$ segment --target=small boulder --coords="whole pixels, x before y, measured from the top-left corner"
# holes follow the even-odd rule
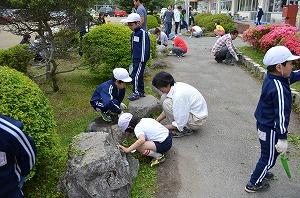
[[[128,107],[128,111],[139,118],[147,117],[150,116],[151,113],[155,113],[156,111],[160,111],[161,109],[160,101],[158,99],[151,95],[146,95],[146,97],[141,97],[140,99],[130,102]]]
[[[163,61],[158,60],[160,61],[155,61],[152,65],[153,68],[163,68],[167,67],[167,64]]]

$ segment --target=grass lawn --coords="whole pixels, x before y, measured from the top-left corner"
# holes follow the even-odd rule
[[[266,69],[266,67],[263,63],[264,53],[261,51],[250,46],[243,46],[238,48],[241,53],[247,56],[252,59],[252,60],[260,65]],[[300,92],[300,82],[297,82],[293,84],[292,83],[291,87],[299,92]]]
[[[91,76],[88,70],[75,70],[74,72],[59,74],[58,77],[60,91],[54,93],[49,85],[50,82],[38,81],[39,86],[46,94],[54,110],[57,127],[56,130],[60,138],[64,153],[63,154],[63,159],[59,163],[56,170],[51,173],[47,173],[44,178],[40,178],[36,181],[27,182],[24,190],[26,197],[62,197],[64,196],[57,192],[57,186],[59,179],[64,173],[67,161],[69,144],[74,136],[85,131],[89,123],[97,117],[98,115],[90,105],[90,98],[97,85],[101,83],[101,82]],[[139,172],[133,187],[131,197],[134,198],[151,198],[157,189],[156,182],[156,177],[157,173],[155,168],[150,167],[150,159],[140,155],[136,155],[140,162],[140,167]],[[147,94],[155,95],[150,86],[152,77],[152,75],[159,70],[154,70],[145,77],[145,90]],[[131,87],[127,86],[126,95],[131,94]],[[128,104],[127,96],[124,102]],[[65,65],[63,69],[69,69]]]

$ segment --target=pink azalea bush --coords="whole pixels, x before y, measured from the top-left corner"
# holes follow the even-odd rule
[[[252,27],[245,31],[242,36],[243,40],[251,45],[257,49],[258,49],[264,52],[271,48],[272,47],[277,45],[281,45],[285,46],[290,49],[290,50],[293,54],[300,55],[300,33],[296,32],[298,31],[296,27],[288,25],[284,25],[272,24],[274,25],[269,25]],[[300,64],[299,61],[293,65],[297,68],[300,68]]]
[[[242,36],[243,41],[248,42],[248,43],[256,48],[260,48],[260,44],[259,41],[263,36],[269,32],[270,32],[270,25],[264,25],[266,26],[258,25],[260,26],[251,27],[244,32]]]
[[[270,28],[270,32],[262,36],[262,37],[259,41],[260,45],[260,49],[263,51],[266,51],[272,47],[278,45],[281,41],[283,39],[287,37],[292,37],[296,34],[297,30],[297,28],[289,25],[272,25]]]

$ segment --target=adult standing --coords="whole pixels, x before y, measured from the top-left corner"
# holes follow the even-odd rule
[[[171,5],[169,5],[168,8],[167,12],[166,10],[163,16],[163,20],[165,28],[165,32],[168,37],[169,37],[170,32],[171,34],[172,24],[172,20],[174,20],[174,13],[173,13]]]
[[[262,6],[258,6],[258,10],[257,15],[256,25],[261,25],[261,21],[262,17],[264,14],[263,9],[262,11]]]
[[[174,12],[175,29],[175,35],[179,34],[178,33],[178,29],[180,24],[180,17],[182,8],[181,6],[177,6],[177,8],[175,8],[173,12]]]
[[[142,3],[142,0],[133,0],[134,5],[136,9],[136,14],[137,12],[140,16],[141,18],[140,25],[141,23],[141,28],[146,31],[147,31],[147,12],[145,8]]]

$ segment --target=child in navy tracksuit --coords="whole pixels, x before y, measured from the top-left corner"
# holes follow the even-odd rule
[[[281,46],[277,46],[270,49],[266,52],[263,62],[267,67],[267,74],[264,81],[261,94],[255,113],[255,117],[257,121],[257,129],[261,146],[261,155],[256,167],[251,176],[250,180],[244,189],[248,192],[255,192],[265,190],[269,187],[269,184],[264,181],[271,180],[275,175],[269,171],[275,164],[277,156],[281,153],[285,153],[287,149],[287,135],[292,103],[292,97],[290,88],[290,84],[300,80],[300,71],[292,71],[292,61],[300,58],[299,56],[292,55],[288,48]]]
[[[140,23],[141,19],[140,15],[136,13],[131,13],[133,14],[128,15],[127,19],[121,21],[127,23],[129,27],[133,32],[131,36],[131,46],[133,66],[133,70],[131,74],[132,79],[132,95],[131,95],[127,98],[132,101],[140,98],[145,96],[144,87],[144,70],[147,62],[150,56],[150,41],[149,36],[147,32],[141,28]]]
[[[0,114],[0,197],[15,198],[20,198],[24,197],[21,189],[25,180],[25,178],[33,167],[35,163],[36,159],[36,148],[33,140],[22,131],[23,127],[23,123],[6,116]]]
[[[94,92],[90,101],[91,104],[93,108],[97,111],[99,111],[103,120],[107,122],[111,122],[112,120],[110,114],[112,113],[119,114],[121,113],[123,108],[127,108],[126,107],[122,102],[123,98],[124,100],[125,92],[126,82],[131,82],[132,80],[127,70],[123,68],[115,68],[113,71],[113,78],[110,80],[103,83],[98,86]]]

